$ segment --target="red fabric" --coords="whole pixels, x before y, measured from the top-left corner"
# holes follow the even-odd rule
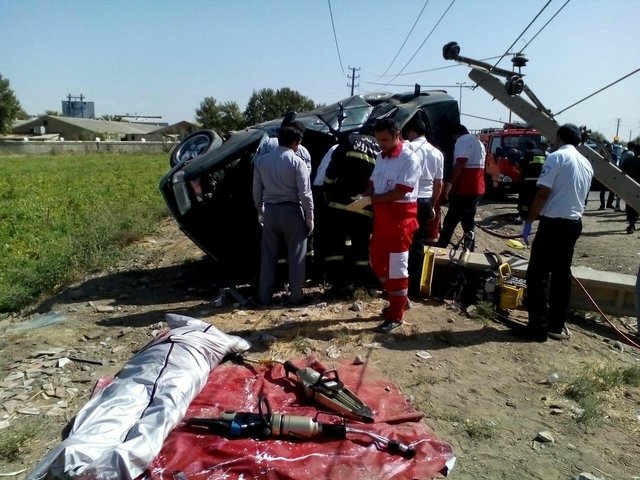
[[[370,262],[375,275],[381,281],[383,290],[389,293],[388,300],[390,304],[385,313],[385,319],[398,322],[402,320],[407,297],[407,295],[395,295],[393,293],[401,290],[408,291],[408,277],[389,279],[390,253],[408,252],[411,246],[414,232],[418,229],[417,212],[417,203],[384,202],[386,203],[374,204],[374,223],[372,236],[370,244]]]
[[[460,174],[460,175],[453,184],[451,189],[450,194],[469,195],[481,195],[485,193],[484,174],[484,168],[470,168],[465,165]],[[457,158],[456,162],[467,162],[467,158]]]
[[[324,440],[319,438],[300,441],[289,439],[254,440],[250,439],[229,439],[191,429],[181,424],[173,430],[165,442],[163,449],[145,473],[152,479],[172,480],[179,478],[198,480],[221,478],[228,480],[253,479],[286,479],[290,480],[335,479],[363,480],[372,478],[385,479],[424,479],[444,476],[447,472],[446,464],[454,457],[451,446],[435,437],[428,427],[419,422],[423,415],[412,407],[396,385],[384,377],[370,364],[356,366],[342,362],[338,367],[339,379],[374,411],[377,423],[371,424],[348,423],[353,427],[372,431],[390,438],[413,444],[417,451],[416,456],[409,460],[377,450],[369,437],[349,433],[346,440]],[[294,382],[286,377],[281,365],[270,369],[261,365],[255,368],[235,365],[223,365],[213,370],[203,391],[191,404],[185,417],[216,417],[226,410],[257,412],[257,400],[260,393],[266,395],[274,413],[315,416],[317,410],[310,404],[301,400],[301,394]],[[296,362],[299,367],[311,366],[321,371],[325,368],[312,359]],[[330,422],[332,417],[320,415],[320,422]],[[185,477],[173,477],[175,471],[181,471]]]

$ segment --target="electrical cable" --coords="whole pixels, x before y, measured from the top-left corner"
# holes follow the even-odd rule
[[[394,57],[384,72],[384,73],[377,78],[376,81],[378,80],[387,73],[397,58],[404,47],[409,37],[413,31],[429,2],[429,0],[426,0],[419,14],[411,28],[409,32],[406,36],[402,44],[398,50]]]
[[[464,113],[461,113],[460,115],[469,117],[474,118],[485,120],[497,123],[501,123],[504,124],[505,122],[501,120],[497,120],[484,117],[480,116],[473,115]]]
[[[401,74],[404,70],[415,57],[430,37],[434,31],[444,18],[455,2],[457,0],[452,0],[450,4],[431,30],[418,48],[410,58],[405,64],[397,75],[392,78],[389,82],[390,83]]]
[[[452,64],[440,67],[432,68],[424,70],[385,75],[378,75],[378,78],[385,77],[396,77],[401,76],[412,75],[420,73],[425,73],[445,69],[458,67],[467,66],[463,64],[458,63]],[[492,60],[500,57],[500,55],[495,55],[497,56],[488,57],[480,60],[483,61]],[[367,72],[362,73],[369,75],[375,76],[377,75]]]
[[[342,61],[336,33],[334,19],[331,6],[331,0],[327,0],[330,14],[331,21],[335,43],[341,69],[341,70],[344,76],[345,74],[346,76]]]
[[[494,65],[490,71],[497,66],[500,62],[508,53],[529,28],[542,13],[547,7],[551,2],[551,0],[548,0],[548,1],[544,6],[522,32],[516,39],[512,44],[501,57]]]
[[[374,85],[394,86],[407,87],[414,87],[414,84],[393,84],[389,83],[371,82],[361,80],[361,83],[369,84]],[[421,87],[432,88],[459,88],[459,85],[421,85]],[[468,88],[470,89],[474,87],[470,86],[465,86],[462,88]]]
[[[571,0],[566,0],[566,2],[560,8],[543,26],[525,45],[520,51],[520,53],[524,52],[524,51],[527,47],[547,26],[565,7]]]
[[[640,69],[640,67],[632,72],[609,84],[595,92],[582,99],[567,107],[554,114],[556,116],[575,106],[584,101],[590,98],[621,81],[638,72]]]

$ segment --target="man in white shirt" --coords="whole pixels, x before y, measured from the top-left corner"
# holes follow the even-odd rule
[[[523,229],[522,236],[527,245],[533,222],[539,215],[540,219],[537,232],[533,242],[526,276],[527,286],[527,305],[529,317],[527,329],[514,334],[536,341],[546,341],[547,337],[559,340],[568,340],[569,336],[564,330],[568,311],[571,286],[571,265],[575,244],[582,231],[582,223],[581,219],[584,209],[584,200],[589,190],[593,173],[593,169],[589,161],[577,151],[576,146],[581,142],[581,133],[575,125],[565,124],[558,129],[555,142],[556,150],[546,158],[537,184],[538,190],[530,208]],[[545,287],[548,281],[551,294],[548,300]],[[547,312],[547,299],[550,303]]]
[[[415,232],[409,259],[409,274],[410,282],[409,291],[411,295],[418,295],[420,288],[420,280],[422,268],[424,247],[428,242],[427,225],[435,216],[434,207],[441,192],[443,183],[444,155],[426,139],[427,128],[424,122],[415,116],[406,127],[406,137],[409,141],[408,145],[412,149],[420,164],[421,169],[417,195],[419,229]]]

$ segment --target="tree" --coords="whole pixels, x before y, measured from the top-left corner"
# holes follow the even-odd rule
[[[249,100],[244,113],[247,121],[250,125],[281,117],[289,111],[294,111],[298,112],[311,110],[315,108],[314,101],[296,91],[286,87],[274,91],[273,89],[267,88],[256,91],[255,90]]]
[[[61,116],[63,115],[59,112],[54,110],[46,110],[45,113],[45,115],[52,116]]]
[[[11,89],[9,80],[4,78],[0,75],[0,134],[6,133],[10,132],[14,121],[19,118],[23,118],[27,117],[14,93]]]
[[[224,137],[227,137],[231,131],[241,129],[246,126],[246,120],[238,105],[235,101],[229,101],[218,104],[215,98],[211,97],[205,97],[196,111],[196,120],[205,128],[214,130]]]

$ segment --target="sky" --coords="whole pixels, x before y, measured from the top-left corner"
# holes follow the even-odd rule
[[[412,91],[416,82],[424,89],[443,89],[461,102],[462,122],[470,129],[495,127],[509,120],[509,111],[481,88],[470,89],[469,67],[442,59],[443,44],[458,41],[463,56],[495,63],[507,52],[523,51],[530,61],[522,70],[527,84],[548,109],[556,113],[613,82],[640,68],[640,0],[509,0],[231,0],[0,0],[0,71],[28,114],[38,115],[48,110],[62,111],[61,102],[70,93],[95,103],[95,116],[125,114],[160,116],[165,122],[194,121],[196,109],[205,97],[213,97],[219,102],[236,101],[242,110],[255,89],[291,87],[318,103],[333,103],[350,95],[350,68],[356,68],[356,94]],[[558,122],[585,125],[612,140],[617,131],[622,142],[640,135],[640,71],[555,117]],[[511,70],[511,55],[506,55],[497,66]]]

